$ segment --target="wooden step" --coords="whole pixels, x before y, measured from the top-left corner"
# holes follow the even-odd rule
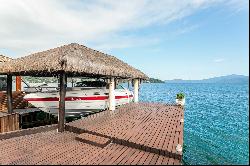
[[[75,139],[81,142],[87,143],[92,145],[97,146],[102,148],[106,146],[110,143],[111,143],[111,140],[107,138],[91,134],[87,133],[83,133],[79,135],[75,138]]]

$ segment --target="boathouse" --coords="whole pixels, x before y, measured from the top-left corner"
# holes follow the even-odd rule
[[[184,107],[173,104],[142,103],[138,101],[139,89],[140,81],[149,78],[144,73],[123,62],[115,57],[98,51],[76,43],[75,43],[36,53],[0,64],[0,75],[7,75],[8,112],[13,113],[12,85],[12,76],[33,76],[44,77],[55,76],[59,77],[60,83],[60,94],[58,119],[58,125],[54,125],[22,130],[0,134],[0,164],[148,164],[153,165],[158,164],[181,164],[182,156],[184,116]],[[108,110],[65,124],[65,102],[67,77],[78,77],[101,78],[109,80],[109,110]],[[117,79],[122,80],[133,80],[134,86],[134,102],[116,109],[115,107],[114,84]]]

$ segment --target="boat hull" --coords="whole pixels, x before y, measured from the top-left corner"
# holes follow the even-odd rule
[[[66,116],[83,115],[94,112],[107,109],[109,106],[108,98],[109,100],[109,98],[107,90],[103,89],[87,89],[89,90],[71,91],[67,91],[65,99],[65,112]],[[42,93],[44,92],[40,92],[36,93],[32,93],[28,94],[23,98],[27,101],[34,106],[42,110],[43,111],[53,114],[58,114],[59,106],[59,93],[57,92],[50,92]],[[126,90],[115,90],[115,94],[116,106],[118,106],[129,103],[133,101],[133,95],[130,91]]]

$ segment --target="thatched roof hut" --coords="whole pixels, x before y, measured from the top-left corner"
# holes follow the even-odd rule
[[[132,78],[149,79],[145,74],[120,60],[113,56],[108,55],[79,44],[75,43],[70,44],[40,52],[36,53],[4,63],[0,64],[0,74],[28,75],[39,76],[49,76],[58,74],[62,71],[66,72],[68,76],[106,77],[112,76],[122,78]]]
[[[8,57],[3,55],[0,55],[0,63],[10,61],[12,59]]]

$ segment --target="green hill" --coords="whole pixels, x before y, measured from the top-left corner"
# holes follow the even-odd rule
[[[165,82],[159,79],[151,78],[149,79],[149,83],[163,83]]]

